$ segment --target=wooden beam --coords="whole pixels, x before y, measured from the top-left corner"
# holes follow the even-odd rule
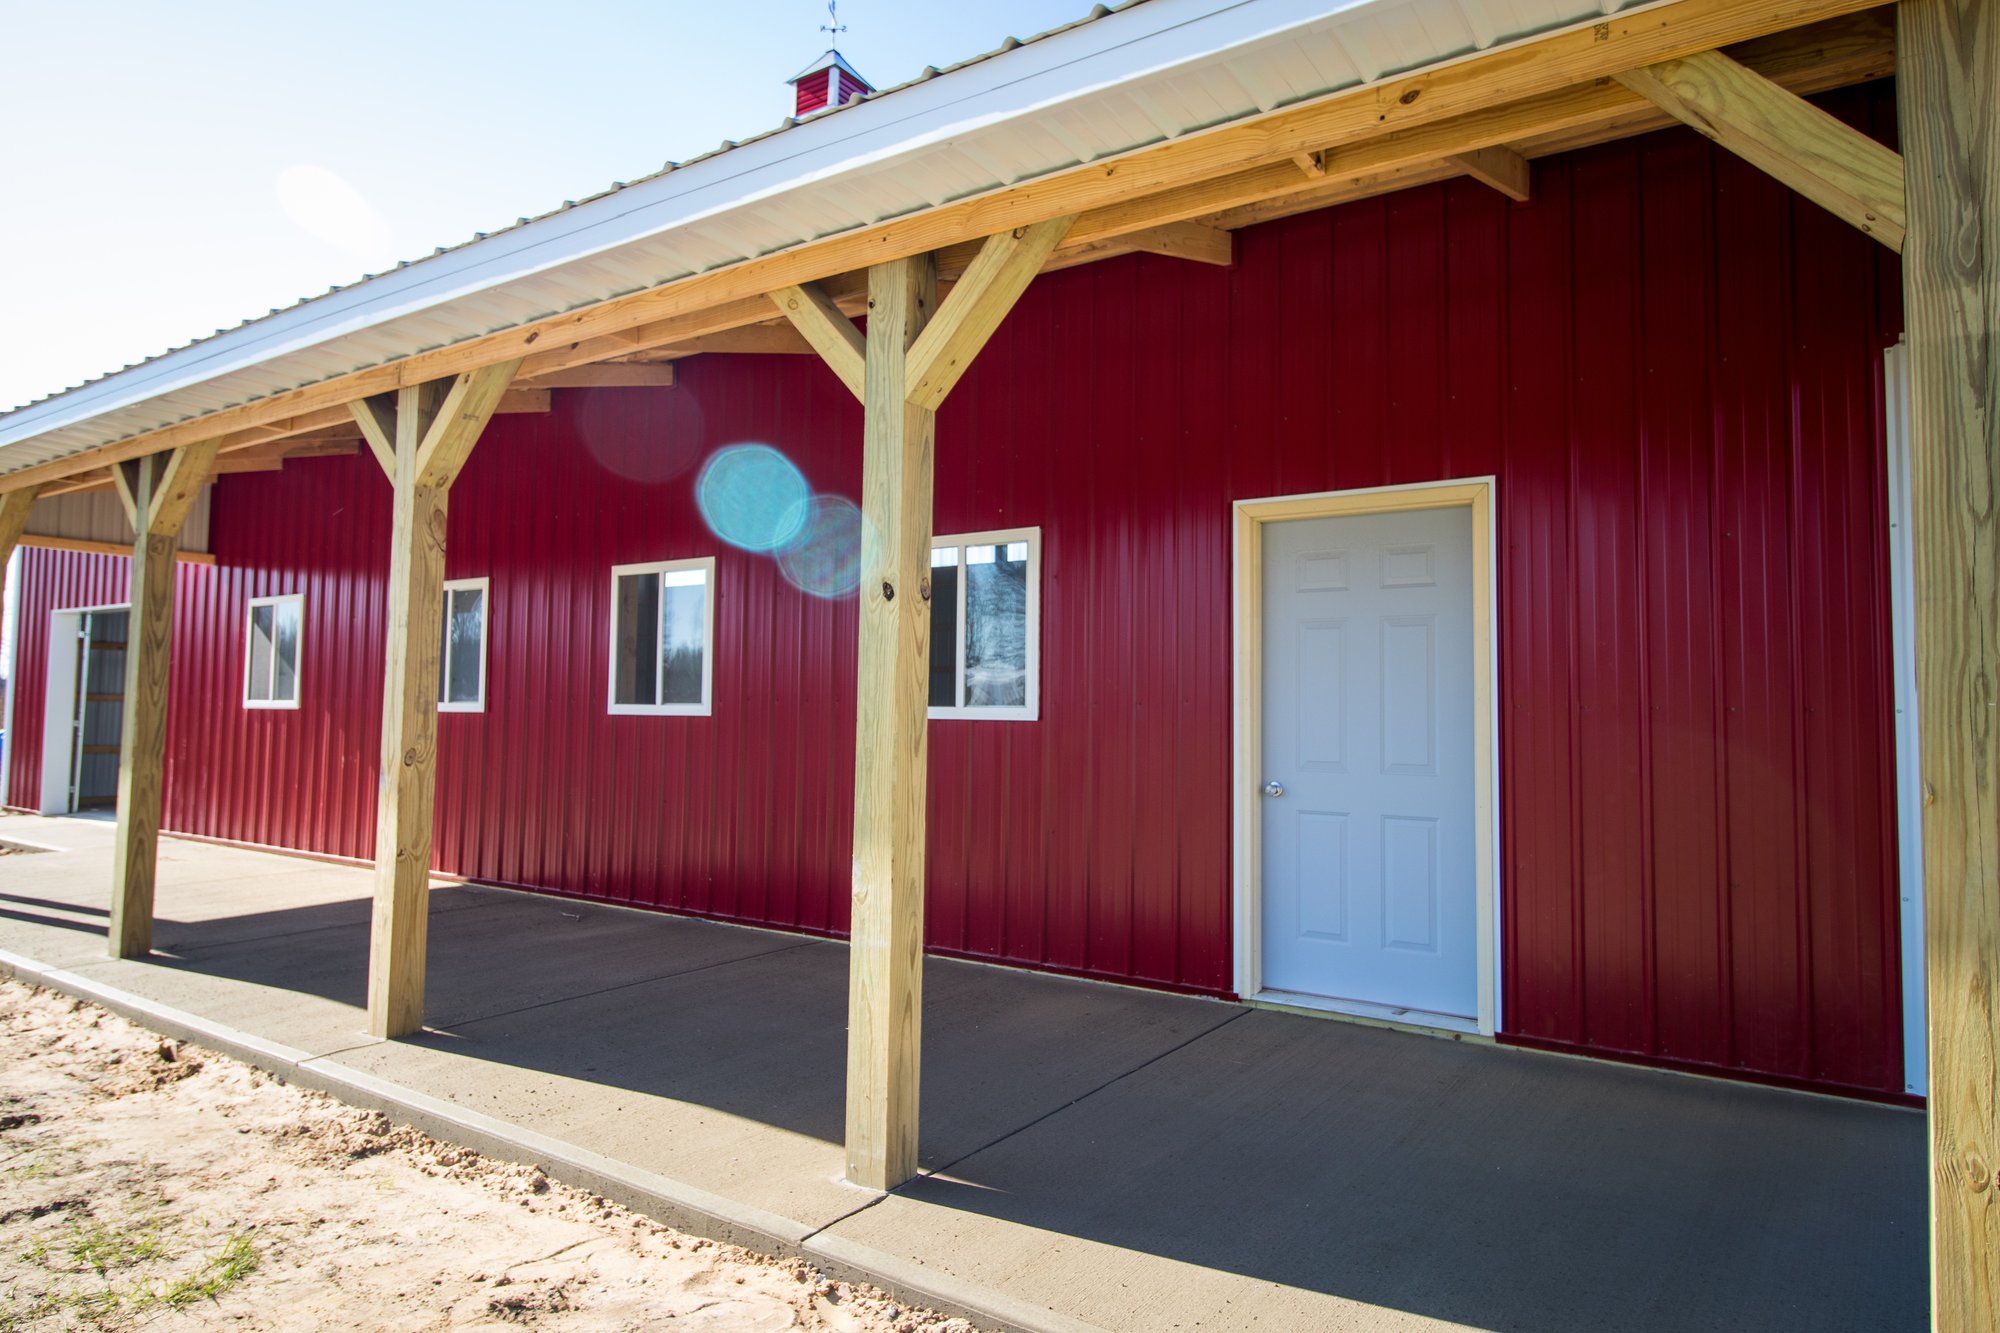
[[[677,343],[670,350],[674,356],[688,356],[709,353],[769,355],[817,355],[816,349],[788,322],[746,325],[738,328],[721,330]]]
[[[396,473],[395,456],[396,442],[396,394],[382,394],[348,403],[347,407],[362,433],[363,438],[384,474],[393,480]]]
[[[936,411],[1065,235],[1074,219],[1061,217],[990,237],[951,293],[908,350],[907,389],[912,405]],[[871,285],[871,317],[875,298]]]
[[[1926,930],[1929,1056],[1931,1302],[1933,1327],[1946,1333],[2000,1328],[2000,934],[2000,734],[1994,727],[1996,653],[2000,653],[2000,519],[1992,500],[2000,478],[2000,141],[1993,121],[2000,81],[2000,14],[1988,0],[1907,0],[1899,6],[1898,118],[1908,165],[1908,232],[1902,267],[1910,375],[1909,397]]]
[[[22,541],[33,507],[43,488],[35,487],[0,495],[0,582],[4,582],[5,573],[14,550]]]
[[[136,528],[129,576],[127,649],[114,842],[112,898],[107,943],[110,955],[119,958],[143,957],[151,952],[173,618],[176,545],[185,519],[217,459],[220,441],[210,440],[118,465],[119,488]]]
[[[857,398],[864,398],[865,348],[862,333],[817,284],[787,286],[770,293],[770,299],[798,332]]]
[[[200,438],[250,427],[495,363],[616,337],[651,322],[699,313],[872,264],[1107,206],[1118,199],[1190,185],[1234,172],[1246,163],[1278,162],[1298,181],[1294,155],[1362,141],[1566,88],[1588,86],[1611,75],[1872,7],[1878,0],[1668,0],[1516,41],[1426,69],[1342,90],[1304,103],[1149,146],[1010,187],[690,276],[671,283],[327,380],[0,476],[0,492]],[[603,359],[616,351],[599,351],[569,365]],[[1194,216],[1152,218],[1142,226],[1184,219]]]
[[[870,1189],[890,1190],[915,1174],[920,1073],[931,516],[935,413],[909,399],[909,356],[931,317],[937,278],[929,256],[886,263],[871,270],[864,406],[861,564],[846,1123],[847,1179]]]
[[[501,401],[497,403],[489,414],[544,414],[552,411],[552,400],[547,386],[537,384],[531,387],[516,388],[508,390]]]
[[[387,430],[393,498],[382,729],[375,849],[375,887],[368,990],[368,1025],[373,1036],[396,1037],[419,1031],[423,1016],[432,838],[436,728],[448,489],[505,393],[518,362],[478,370],[445,383],[399,389],[390,424],[378,402],[355,417]]]
[[[1307,179],[1322,179],[1326,174],[1326,169],[1321,152],[1301,152],[1293,154],[1293,162]]]
[[[594,364],[547,372],[535,378],[531,383],[537,389],[637,387],[672,387],[677,380],[671,363],[620,363]]]
[[[1196,222],[1184,222],[1164,225],[1127,234],[1121,239],[1135,250],[1222,267],[1233,266],[1235,255],[1233,234],[1223,229]]]
[[[131,557],[133,549],[132,544],[112,541],[60,537],[29,533],[22,536],[18,542],[18,547]],[[176,549],[174,558],[177,563],[210,566],[217,562],[213,553]]]
[[[1503,145],[1492,145],[1452,155],[1449,160],[1470,175],[1517,202],[1527,202],[1531,197],[1531,165],[1523,155]]]
[[[1712,140],[1895,250],[1901,251],[1904,237],[1904,168],[1899,154],[1715,50],[1620,73],[1617,80]]]

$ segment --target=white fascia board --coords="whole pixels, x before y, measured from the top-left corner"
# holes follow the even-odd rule
[[[1418,0],[1151,0],[1145,4],[1059,33],[875,100],[865,101],[448,252],[390,272],[0,417],[0,448],[192,386],[409,315],[429,311],[448,322],[451,302],[760,203],[782,193],[810,197],[814,187],[883,167],[954,140],[985,137],[1061,105],[1076,105],[1177,68],[1212,61],[1309,24],[1366,11],[1384,17],[1419,7]],[[496,329],[464,326],[459,338],[479,337]],[[971,194],[1019,183],[995,178]],[[607,298],[607,293],[580,298],[570,309]]]

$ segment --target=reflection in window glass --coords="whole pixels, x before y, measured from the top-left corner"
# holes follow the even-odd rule
[[[658,703],[657,678],[658,659],[655,648],[659,640],[658,615],[661,577],[656,572],[622,575],[617,581],[614,703],[625,705],[652,705]]]
[[[302,601],[298,595],[254,599],[248,607],[244,695],[245,704],[258,707],[295,707],[299,699],[299,671]]]
[[[662,600],[659,618],[659,669],[660,689],[657,703],[696,704],[702,703],[707,616],[705,575],[700,570],[681,570],[662,575]]]
[[[703,561],[631,568],[614,573],[612,692],[610,705],[617,711],[706,712],[709,702],[709,660],[711,563]]]
[[[267,702],[271,700],[271,670],[274,605],[252,606],[250,616],[250,637],[246,697],[252,702]]]
[[[274,701],[295,701],[297,696],[297,674],[299,639],[299,604],[295,602],[279,602],[273,609],[275,613],[275,644],[273,682],[271,696]]]
[[[439,705],[463,711],[474,711],[483,707],[484,626],[487,599],[484,579],[446,586],[442,613]]]
[[[958,704],[957,691],[959,548],[943,547],[932,551],[929,663],[929,707],[954,707]]]
[[[1027,701],[1027,556],[1025,543],[966,547],[965,641],[964,700],[966,706],[1024,706]]]
[[[1037,716],[1037,529],[979,535],[971,539],[944,537],[933,547],[929,703],[933,716],[1031,720]]]

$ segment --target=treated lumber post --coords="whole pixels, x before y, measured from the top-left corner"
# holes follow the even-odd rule
[[[907,402],[906,355],[932,316],[936,287],[935,263],[928,254],[871,267],[865,375],[861,580],[846,1120],[847,1177],[877,1191],[892,1189],[916,1173],[920,1073],[930,561],[934,410]]]
[[[1993,725],[2000,638],[2000,517],[1993,504],[2000,471],[2000,134],[2000,11],[1987,0],[1906,0],[1898,6],[1898,104],[1907,175],[1909,225],[1903,266],[1909,360],[1917,667],[1920,708],[1929,1047],[1931,1289],[1934,1326],[1952,1332],[2000,1328],[2000,1005],[2000,736]]]
[[[375,859],[375,885],[368,992],[368,1030],[387,1039],[422,1029],[433,817],[436,729],[448,496],[451,485],[501,399],[520,362],[513,361],[350,405],[368,443],[393,484],[393,506]]]
[[[107,939],[108,953],[115,958],[140,958],[151,952],[159,828],[162,820],[164,743],[166,730],[177,540],[187,515],[213,471],[221,441],[210,440],[116,464],[113,477],[135,534],[130,570],[128,623],[114,846],[112,900]]]

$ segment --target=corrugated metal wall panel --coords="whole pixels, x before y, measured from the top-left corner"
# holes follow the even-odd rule
[[[944,533],[1033,524],[1043,528],[1043,694],[1038,724],[933,723],[928,936],[934,949],[1212,993],[1230,988],[1230,499],[1494,473],[1499,479],[1504,1029],[1515,1038],[1882,1092],[1901,1090],[1879,354],[1899,320],[1892,256],[1691,135],[1673,132],[1540,163],[1528,206],[1460,180],[1245,231],[1233,271],[1133,256],[1038,282],[948,403],[938,430],[936,525]],[[683,363],[677,389],[558,392],[552,414],[499,419],[453,493],[449,574],[492,578],[489,713],[441,718],[438,863],[486,879],[825,933],[845,930],[853,748],[855,606],[796,593],[767,559],[720,546],[692,502],[694,469],[726,443],[774,443],[823,491],[857,494],[860,409],[820,366],[805,359],[706,357]],[[184,572],[171,732],[170,822],[193,832],[366,856],[371,840],[388,495],[370,461],[352,457],[225,479],[217,496],[215,570]],[[609,570],[616,563],[709,554],[719,561],[713,717],[608,717],[604,708]],[[294,589],[307,591],[305,709],[247,714],[237,705],[244,599]],[[48,607],[109,595],[118,562],[39,553],[27,561],[22,700],[39,697]],[[21,801],[40,713],[23,706],[11,780]],[[1832,102],[1887,131],[1886,87]]]

